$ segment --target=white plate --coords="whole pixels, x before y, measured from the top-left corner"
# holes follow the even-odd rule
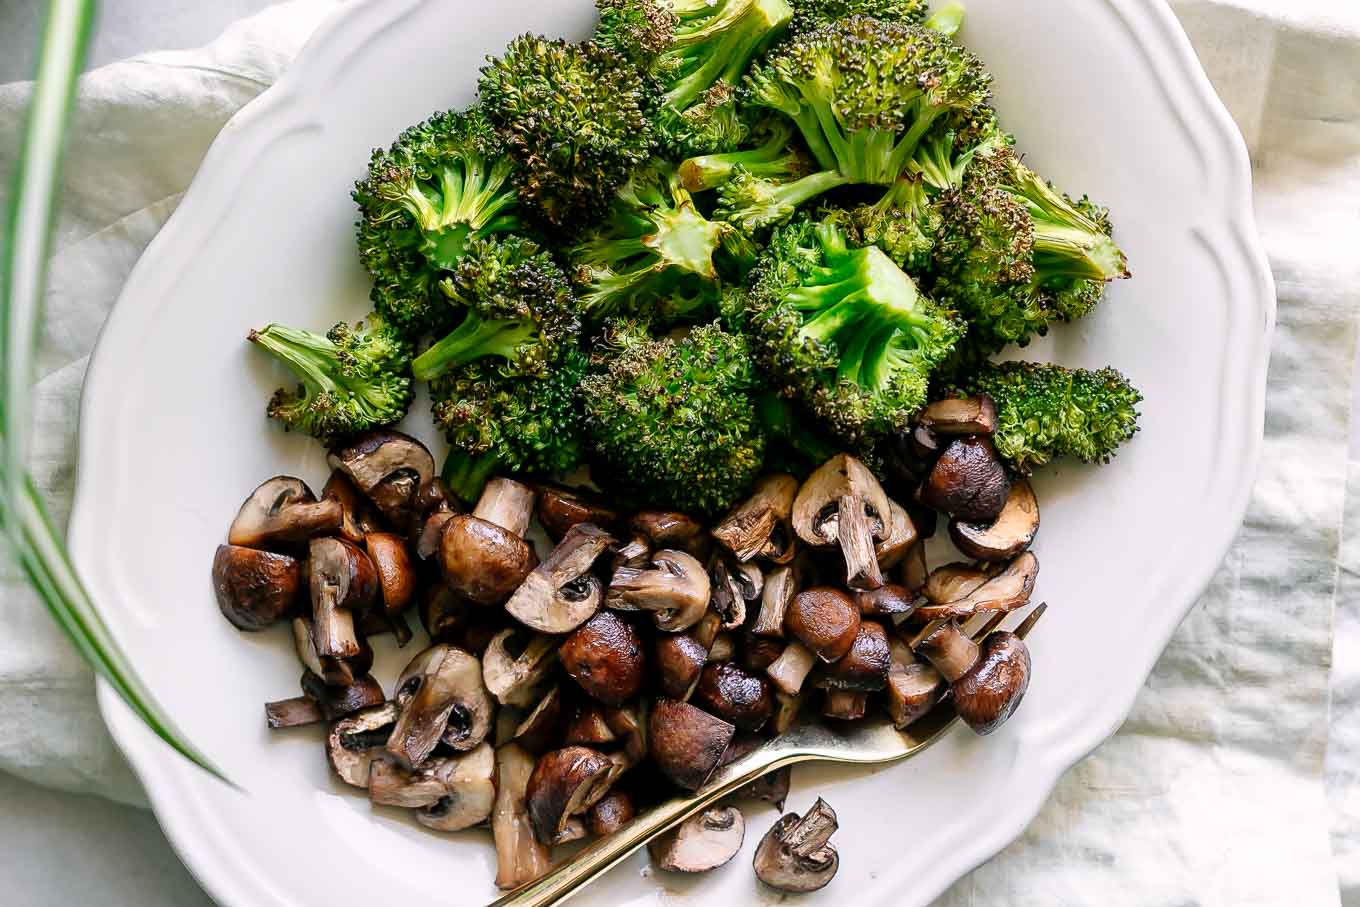
[[[105,720],[142,779],[169,838],[207,891],[224,905],[473,904],[492,898],[493,850],[484,832],[440,838],[331,780],[315,729],[269,733],[261,717],[262,702],[295,694],[299,672],[283,631],[243,636],[221,618],[210,595],[209,562],[244,494],[267,475],[294,472],[319,486],[326,474],[319,445],[278,431],[262,414],[266,397],[286,377],[244,342],[248,328],[275,319],[319,328],[366,311],[366,282],[352,252],[350,185],[363,172],[369,150],[435,109],[471,102],[478,64],[522,30],[583,37],[593,14],[588,3],[390,1],[353,4],[322,27],[283,79],[226,125],[179,209],[136,267],[94,354],[83,400],[79,489],[69,534],[77,563],[119,640],[180,726],[249,793],[234,792],[188,766],[146,732],[105,685],[99,689]],[[1039,593],[1052,607],[1032,642],[1036,671],[1025,705],[1001,732],[983,741],[962,729],[906,765],[876,771],[799,769],[790,807],[802,810],[816,792],[826,795],[842,816],[840,879],[809,902],[830,903],[852,891],[862,903],[923,904],[1020,834],[1064,771],[1119,727],[1158,654],[1219,563],[1243,515],[1260,445],[1274,289],[1252,223],[1248,164],[1243,144],[1161,0],[970,0],[965,38],[996,74],[998,108],[1039,171],[1110,206],[1136,278],[1116,285],[1095,315],[1036,346],[1033,353],[1072,365],[1121,367],[1146,395],[1142,433],[1110,467],[1053,469],[1037,482],[1044,512]],[[647,878],[644,858],[635,858],[581,895],[581,903],[771,902],[748,869],[751,849],[774,813],[752,813],[746,852],[727,868],[695,880]],[[379,640],[380,678],[388,683],[406,657]]]

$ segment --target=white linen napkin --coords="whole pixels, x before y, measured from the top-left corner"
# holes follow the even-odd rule
[[[1270,379],[1265,453],[1250,512],[1237,542],[1200,604],[1179,630],[1121,732],[1066,776],[1025,836],[948,891],[939,904],[1273,905],[1339,903],[1333,844],[1349,905],[1360,901],[1360,618],[1360,546],[1353,532],[1338,574],[1360,269],[1354,249],[1360,200],[1360,9],[1323,0],[1186,0],[1175,5],[1212,79],[1248,140],[1256,170],[1256,212],[1279,285],[1280,313]],[[333,1],[297,0],[240,23],[203,51],[144,56],[94,71],[82,83],[52,268],[33,469],[60,518],[70,504],[77,394],[94,336],[137,256],[173,208],[215,133],[232,113],[273,81]],[[4,566],[0,589],[0,767],[41,783],[139,801],[140,793],[108,739],[93,705],[90,677],[11,566]],[[0,86],[0,136],[16,130],[28,86]],[[1328,706],[1334,600],[1338,645],[1332,743],[1328,753]],[[13,167],[12,150],[0,147],[0,179]],[[1360,506],[1351,495],[1352,524],[1360,533]],[[1329,768],[1330,816],[1324,793],[1324,754]]]

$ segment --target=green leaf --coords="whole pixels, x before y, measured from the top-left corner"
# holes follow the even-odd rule
[[[227,783],[232,783],[180,733],[142,681],[106,625],[75,570],[61,536],[27,470],[31,383],[37,346],[56,190],[59,186],[64,143],[78,79],[90,38],[94,0],[51,0],[46,21],[36,81],[5,220],[0,257],[0,360],[3,364],[3,391],[0,395],[0,529],[12,555],[60,627],[96,673],[107,681],[147,727],[185,758]]]

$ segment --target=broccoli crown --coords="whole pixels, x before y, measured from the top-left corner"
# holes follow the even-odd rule
[[[436,290],[438,275],[415,246],[415,230],[392,230],[388,224],[377,223],[366,217],[357,224],[357,237],[361,263],[373,278],[370,298],[377,313],[388,323],[408,337],[415,339],[426,333],[448,330],[454,313],[441,300]]]
[[[492,58],[483,69],[479,85],[483,106],[519,166],[516,175],[520,200],[550,226],[575,230],[605,214],[613,194],[634,168],[648,157],[655,139],[648,115],[655,101],[641,71],[621,56],[594,43],[575,44],[526,35],[513,40],[500,58]]]
[[[684,110],[679,112],[667,110],[658,115],[657,122],[660,143],[668,155],[681,159],[699,155],[737,150],[751,133],[747,117],[738,102],[738,93],[733,84],[721,79],[703,92],[696,101]]]
[[[587,372],[588,358],[575,346],[567,348],[555,368],[542,378],[527,376],[508,377],[487,360],[477,361],[448,372],[431,383],[433,421],[442,430],[453,449],[444,477],[465,500],[475,500],[487,478],[497,472],[553,475],[569,472],[581,463],[584,450],[580,410],[577,401],[577,388]]]
[[[578,306],[568,278],[550,255],[529,239],[510,237],[472,241],[451,274],[439,282],[439,289],[448,301],[464,313],[454,329],[415,359],[412,370],[417,379],[428,381],[453,368],[486,357],[495,357],[503,373],[541,376],[557,362],[564,348],[575,344],[581,330]]]
[[[889,22],[919,25],[924,24],[929,14],[929,0],[793,0],[795,15],[790,27],[791,32],[800,33],[812,30],[852,16],[866,16]]]
[[[904,424],[927,399],[931,370],[948,356],[962,334],[964,325],[949,311],[933,303],[920,292],[910,277],[876,246],[851,248],[843,231],[834,224],[804,218],[776,231],[756,272],[749,300],[751,332],[760,362],[783,394],[798,398],[844,442],[861,447]]]
[[[741,497],[762,466],[765,441],[750,393],[756,381],[747,340],[714,324],[697,327],[682,339],[653,338],[641,323],[626,321],[611,321],[595,351],[595,371],[581,383],[581,397],[598,480],[635,499],[638,504],[672,507],[705,516],[719,514]]]
[[[1044,335],[1053,320],[1070,320],[1086,314],[1101,299],[1106,281],[1129,276],[1125,256],[1113,241],[1108,214],[1085,198],[1075,201],[1057,191],[1023,164],[1008,145],[999,145],[973,156],[960,185],[941,194],[939,204],[943,222],[935,248],[936,279],[933,289],[938,298],[956,307],[970,320],[970,343],[986,354],[1012,342],[1024,345],[1034,334]]]
[[[734,144],[732,151],[697,155],[684,160],[679,167],[680,183],[692,193],[719,187],[731,180],[739,168],[750,177],[778,182],[793,181],[811,172],[811,164],[806,155],[792,142],[794,131],[792,125],[782,118],[771,118],[758,123],[748,134],[758,145],[744,149]]]
[[[746,247],[730,224],[709,220],[699,212],[672,165],[656,159],[637,170],[618,194],[610,217],[570,251],[586,313],[598,320],[610,315],[627,314],[666,323],[709,309],[718,291],[719,267],[739,266],[742,260],[754,257],[754,251]]]
[[[849,209],[827,209],[822,216],[844,230],[851,244],[857,246],[877,245],[904,271],[920,274],[930,267],[936,235],[942,223],[941,216],[931,201],[921,180],[904,176],[875,204],[863,204]]]
[[[998,426],[994,439],[997,450],[1017,471],[1026,474],[1060,456],[1070,456],[1085,462],[1108,462],[1120,445],[1132,438],[1138,429],[1138,405],[1144,398],[1121,373],[1109,367],[1094,371],[1027,362],[1009,362],[983,365],[966,385],[969,393],[988,393],[997,404]]]
[[[269,401],[268,415],[283,422],[287,430],[297,429],[329,443],[343,437],[400,421],[413,399],[409,345],[375,313],[352,326],[340,322],[325,335],[275,324],[250,332],[247,339],[270,352],[296,374],[300,382],[295,392],[280,387]]]

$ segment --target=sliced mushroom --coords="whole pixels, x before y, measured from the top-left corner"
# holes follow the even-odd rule
[[[961,718],[979,735],[990,734],[1002,725],[1020,704],[1027,689],[1031,671],[1031,659],[1024,639],[1012,633],[1000,630],[989,634],[979,646],[966,636],[954,620],[939,620],[928,624],[912,642],[912,648],[930,661],[949,683],[956,710]]]
[[[746,562],[758,557],[779,564],[786,564],[794,557],[795,541],[791,522],[793,503],[798,490],[798,481],[791,475],[780,473],[763,477],[757,481],[750,497],[736,507],[710,532],[739,562]]]
[[[356,488],[371,500],[393,525],[406,529],[418,515],[417,496],[421,487],[432,481],[436,474],[434,460],[428,449],[416,439],[396,431],[380,430],[364,435],[347,445],[332,451],[328,459],[331,466],[341,471],[352,481]]]
[[[537,689],[554,665],[557,657],[557,642],[552,638],[511,628],[501,631],[492,637],[483,656],[483,678],[486,687],[500,704],[527,708],[535,702]]]
[[[708,609],[711,587],[709,576],[699,561],[683,551],[665,549],[653,554],[651,569],[621,567],[614,573],[606,597],[606,606],[620,610],[646,610],[655,612],[656,627],[671,632],[686,630],[696,624]]]
[[[682,513],[663,511],[643,511],[634,515],[629,526],[634,532],[646,537],[655,548],[681,550],[700,560],[707,560],[710,545],[703,526],[692,518]]]
[[[309,582],[312,606],[313,634],[317,652],[324,657],[348,658],[357,655],[360,649],[354,623],[355,613],[361,613],[376,600],[379,587],[376,572],[371,561],[363,551],[353,544],[338,538],[321,538],[311,540],[309,551]]]
[[[831,689],[863,691],[875,691],[883,689],[886,684],[891,664],[891,653],[887,632],[881,624],[867,620],[862,622],[849,652],[840,659],[827,666],[821,678],[821,685]]]
[[[788,643],[781,654],[766,670],[767,675],[779,691],[789,696],[798,695],[808,675],[817,663],[817,655],[797,640]]]
[[[586,523],[608,530],[617,524],[620,516],[617,510],[610,506],[599,496],[586,490],[543,483],[537,486],[537,515],[541,524],[550,537],[555,541],[563,539],[572,527]]]
[[[981,394],[972,397],[948,398],[937,401],[925,407],[918,416],[919,423],[940,435],[993,435],[997,429],[998,419],[995,403],[989,395]]]
[[[214,556],[212,576],[216,600],[223,616],[241,631],[258,631],[289,617],[298,610],[301,601],[302,577],[302,563],[291,556],[231,545],[219,545]]]
[[[324,720],[320,705],[312,698],[306,695],[283,700],[274,701],[265,703],[266,724],[271,729],[281,729],[308,725],[318,723]]]
[[[965,521],[974,522],[990,522],[998,516],[1004,506],[1009,490],[1008,476],[991,442],[984,438],[966,437],[953,440],[940,456],[920,490],[921,503]]]
[[[322,500],[335,500],[340,504],[341,517],[338,531],[342,538],[357,544],[362,544],[367,533],[373,531],[379,531],[381,527],[377,513],[370,502],[364,498],[345,474],[338,470],[333,470],[322,490]]]
[[[923,588],[923,594],[933,604],[944,604],[964,598],[985,584],[994,574],[986,570],[969,564],[955,562],[942,566],[931,572]]]
[[[604,714],[606,722],[616,738],[623,740],[623,755],[626,763],[630,766],[645,759],[649,751],[647,732],[646,710],[644,706],[635,704],[607,709]]]
[[[514,728],[512,735],[513,739],[531,753],[541,753],[551,748],[559,738],[565,721],[565,708],[560,686],[554,685],[540,700],[530,713]]]
[[[941,674],[933,667],[915,655],[904,641],[894,638],[890,640],[891,662],[887,683],[888,711],[894,726],[899,730],[904,729],[929,712],[940,699],[947,687]]]
[[[533,570],[506,603],[506,611],[525,625],[542,633],[557,634],[569,633],[579,627],[595,614],[603,599],[603,588],[599,579],[590,572],[595,561],[614,540],[607,533],[590,523],[581,523],[571,527],[546,559]]]
[[[731,629],[742,626],[745,622],[746,610],[746,598],[736,572],[720,557],[715,557],[709,565],[710,595],[710,607],[721,617],[723,629]]]
[[[781,891],[800,894],[824,888],[835,875],[839,865],[838,853],[828,841],[838,828],[835,812],[819,797],[812,808],[801,818],[794,812],[780,818],[762,840],[754,857],[754,872],[762,882]]]
[[[567,819],[562,831],[555,837],[552,843],[555,846],[582,840],[588,836],[589,832],[585,822],[579,818],[574,816]]]
[[[771,729],[776,736],[787,733],[794,725],[805,701],[806,695],[801,692],[792,695],[776,688],[775,693],[776,708],[771,723]]]
[[[446,582],[458,593],[479,604],[498,605],[506,601],[537,565],[537,558],[533,549],[522,536],[532,515],[533,491],[520,483],[498,478],[487,482],[474,513],[456,515],[446,523],[440,539],[440,556]]]
[[[518,745],[511,743],[499,747],[495,754],[496,778],[496,794],[491,822],[497,857],[496,886],[503,891],[513,889],[539,878],[551,868],[549,848],[537,840],[529,819],[526,795],[529,781],[537,761]]]
[[[604,707],[597,702],[586,700],[578,705],[573,716],[567,723],[562,739],[566,745],[580,745],[595,748],[603,748],[608,744],[613,743],[616,739],[604,716]]]
[[[660,688],[663,695],[678,700],[687,700],[698,681],[708,657],[708,650],[690,635],[683,633],[658,635],[655,644],[655,659],[660,682]]]
[[[302,676],[300,684],[304,695],[316,703],[324,720],[330,721],[345,717],[363,709],[383,703],[385,698],[381,685],[369,674],[358,676],[350,683],[343,685],[328,685],[317,675],[308,670]]]
[[[761,597],[761,605],[755,621],[751,628],[751,632],[757,635],[779,639],[784,637],[784,621],[787,608],[798,590],[798,572],[793,566],[780,566],[773,569],[765,579]]]
[[[732,724],[739,729],[752,732],[760,729],[772,715],[774,706],[769,684],[764,677],[749,673],[732,661],[709,662],[704,669],[693,697],[694,704]]]
[[[387,618],[395,618],[403,612],[414,597],[416,586],[416,576],[405,541],[400,535],[384,532],[368,532],[365,537],[367,552],[377,574],[382,610]]]
[[[906,587],[896,584],[886,584],[878,589],[857,591],[853,597],[863,617],[885,618],[899,621],[911,614],[915,607],[915,597]]]
[[[336,531],[341,526],[342,508],[338,500],[330,499],[317,501],[309,487],[300,479],[288,476],[276,476],[259,485],[242,504],[228,531],[228,544],[252,548],[268,548],[278,546],[295,547],[305,543],[314,536]]]
[[[852,721],[862,719],[866,713],[868,694],[860,691],[835,689],[828,689],[823,702],[823,716],[839,720]]]
[[[1023,478],[1012,483],[1006,502],[997,518],[989,524],[971,523],[956,519],[950,522],[950,538],[965,555],[984,561],[1006,561],[1025,551],[1031,546],[1039,528],[1040,520],[1039,508],[1031,484]]]
[[[446,793],[417,812],[416,820],[426,827],[440,831],[457,831],[477,825],[487,820],[492,814],[496,795],[495,778],[495,750],[488,744],[484,743],[463,756],[442,760],[448,766],[442,770],[446,779]]]
[[[586,816],[590,832],[598,837],[604,837],[614,833],[630,822],[635,816],[635,810],[630,796],[625,791],[611,790],[588,810]]]
[[[923,540],[918,540],[914,545],[910,546],[900,566],[900,573],[903,585],[914,595],[921,595],[928,581],[929,572],[925,550],[925,544]]]
[[[644,678],[645,659],[641,640],[634,628],[611,611],[606,610],[597,614],[563,640],[558,655],[566,672],[587,694],[608,705],[618,706],[638,693]]]
[[[905,509],[895,501],[890,501],[890,511],[892,515],[892,530],[890,535],[876,544],[875,555],[881,571],[887,571],[896,567],[904,558],[909,548],[917,539],[917,533],[909,515]]]
[[[800,592],[789,605],[785,617],[785,629],[826,662],[832,662],[842,657],[850,650],[860,626],[860,613],[858,607],[845,593],[830,587],[815,587]]]
[[[661,869],[674,872],[695,873],[710,871],[730,861],[740,849],[744,838],[744,818],[740,810],[732,806],[711,806],[685,820],[673,831],[662,835],[649,842],[648,849],[654,863]]]
[[[824,547],[839,544],[845,561],[848,584],[853,588],[873,588],[883,583],[875,552],[875,542],[891,537],[893,530],[891,505],[878,481],[864,464],[847,454],[839,454],[816,469],[803,484],[794,502],[793,523],[797,536],[809,545]]]
[[[916,616],[927,621],[948,618],[964,620],[980,612],[1009,612],[1025,606],[1030,600],[1039,570],[1038,558],[1031,552],[1024,552],[1002,570],[961,597],[937,604],[932,601],[917,608]]]
[[[758,800],[774,804],[776,808],[781,810],[788,795],[791,782],[791,766],[784,766],[763,775],[733,791],[731,798],[741,800]],[[738,735],[732,740],[719,763],[720,768],[747,756],[764,745],[766,739],[755,735]]]
[[[450,807],[444,818],[449,820],[448,812],[456,813],[443,830],[459,830],[489,818],[494,797],[494,750],[489,743],[484,743],[462,756],[432,758],[416,769],[409,770],[385,760],[374,760],[370,767],[368,790],[370,801],[375,804],[413,808],[428,807],[447,799]],[[460,804],[455,802],[465,797],[466,801]],[[458,821],[471,818],[464,825]]]
[[[396,697],[401,706],[401,712],[387,745],[387,753],[403,767],[409,768],[420,765],[440,741],[458,751],[470,750],[482,743],[490,732],[494,715],[494,708],[482,679],[482,664],[476,657],[455,647],[440,643],[417,655],[406,667],[397,681]]]
[[[595,750],[578,745],[548,752],[539,758],[529,779],[526,791],[528,814],[539,843],[551,845],[563,829],[570,816],[584,810],[592,796],[604,792],[596,790],[608,782],[611,763],[607,757]]]
[[[769,666],[775,662],[784,651],[785,646],[784,641],[748,635],[744,639],[741,648],[741,664],[748,671],[759,674],[763,674]]]
[[[611,558],[610,575],[623,568],[644,569],[650,565],[653,551],[653,546],[645,536],[635,534],[628,542],[617,545],[611,549]]]
[[[660,699],[654,704],[648,724],[651,756],[662,772],[680,787],[691,790],[700,788],[709,778],[735,732],[735,726],[690,704],[670,699]]]
[[[322,657],[317,654],[313,632],[313,621],[308,617],[299,616],[294,618],[291,626],[293,633],[295,651],[303,665],[310,671],[320,676],[327,685],[343,686],[354,682],[356,678],[371,671],[374,658],[372,648],[363,636],[359,637],[359,652],[351,658]]]
[[[397,719],[400,710],[395,702],[387,702],[363,710],[333,723],[327,733],[326,748],[328,761],[338,777],[353,787],[367,788],[370,765],[374,758],[382,753],[390,733],[390,729]]]

